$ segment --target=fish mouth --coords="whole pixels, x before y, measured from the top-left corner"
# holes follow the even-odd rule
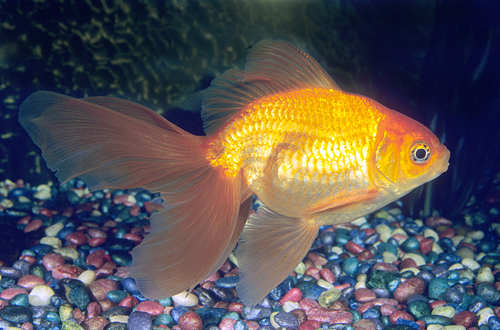
[[[441,163],[438,170],[439,173],[443,173],[446,172],[449,166],[450,151],[443,145],[441,146],[445,149],[442,151],[444,154]]]

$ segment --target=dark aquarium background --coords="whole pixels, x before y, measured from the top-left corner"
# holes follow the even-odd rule
[[[451,152],[450,167],[439,179],[416,190],[405,198],[406,210],[417,217],[438,213],[451,219],[463,219],[466,214],[475,225],[499,218],[491,209],[500,201],[500,194],[494,186],[500,179],[500,7],[499,1],[417,1],[260,0],[152,1],[120,0],[28,1],[0,0],[0,179],[22,180],[35,186],[56,179],[46,167],[38,149],[17,122],[18,107],[26,97],[37,90],[50,90],[77,97],[92,96],[113,96],[135,101],[151,108],[193,133],[202,134],[198,92],[208,87],[212,79],[230,68],[243,68],[248,49],[262,38],[284,39],[306,50],[325,67],[342,89],[368,96],[427,125],[442,139]]]

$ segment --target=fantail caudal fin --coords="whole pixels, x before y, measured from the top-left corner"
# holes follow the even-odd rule
[[[78,99],[51,92],[37,92],[29,97],[20,107],[19,120],[33,140],[42,150],[42,154],[50,168],[55,171],[62,184],[77,176],[84,180],[91,190],[107,188],[127,188],[142,187],[162,194],[165,209],[151,216],[151,232],[132,253],[134,261],[130,271],[131,276],[136,278],[139,289],[146,297],[156,299],[169,297],[195,285],[209,276],[219,268],[235,245],[237,238],[242,230],[249,210],[248,193],[241,197],[241,176],[226,177],[208,164],[202,152],[201,143],[204,138],[192,135],[179,128],[151,110],[132,102],[118,99],[101,97]],[[243,207],[240,212],[240,204],[245,200]]]

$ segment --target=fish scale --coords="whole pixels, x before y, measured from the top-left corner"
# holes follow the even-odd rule
[[[374,146],[378,122],[385,117],[364,99],[332,89],[315,88],[295,91],[270,96],[252,103],[242,110],[241,114],[215,134],[210,144],[207,157],[214,167],[223,167],[227,176],[233,176],[242,169],[248,186],[264,201],[270,201],[274,205],[281,205],[280,211],[284,214],[297,214],[321,201],[328,196],[348,196],[356,193],[357,189],[367,188],[369,184],[367,167],[370,153]]]

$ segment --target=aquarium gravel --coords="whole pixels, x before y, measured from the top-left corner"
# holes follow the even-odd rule
[[[257,306],[244,306],[237,297],[235,287],[238,280],[237,261],[232,253],[218,272],[188,292],[158,301],[145,299],[137,290],[134,280],[127,275],[132,260],[130,252],[149,232],[149,215],[162,209],[160,197],[140,189],[89,192],[82,180],[72,180],[63,187],[55,184],[31,186],[21,180],[0,182],[0,209],[2,220],[0,267],[0,329],[98,329],[153,329],[210,330],[331,329],[432,329],[500,329],[500,252],[499,247],[500,225],[487,219],[498,215],[500,203],[500,181],[497,176],[496,191],[480,203],[483,217],[477,222],[478,215],[464,215],[465,221],[454,221],[438,216],[416,219],[405,216],[400,201],[353,223],[323,227],[307,256],[288,277]],[[254,209],[260,205],[256,199]]]

